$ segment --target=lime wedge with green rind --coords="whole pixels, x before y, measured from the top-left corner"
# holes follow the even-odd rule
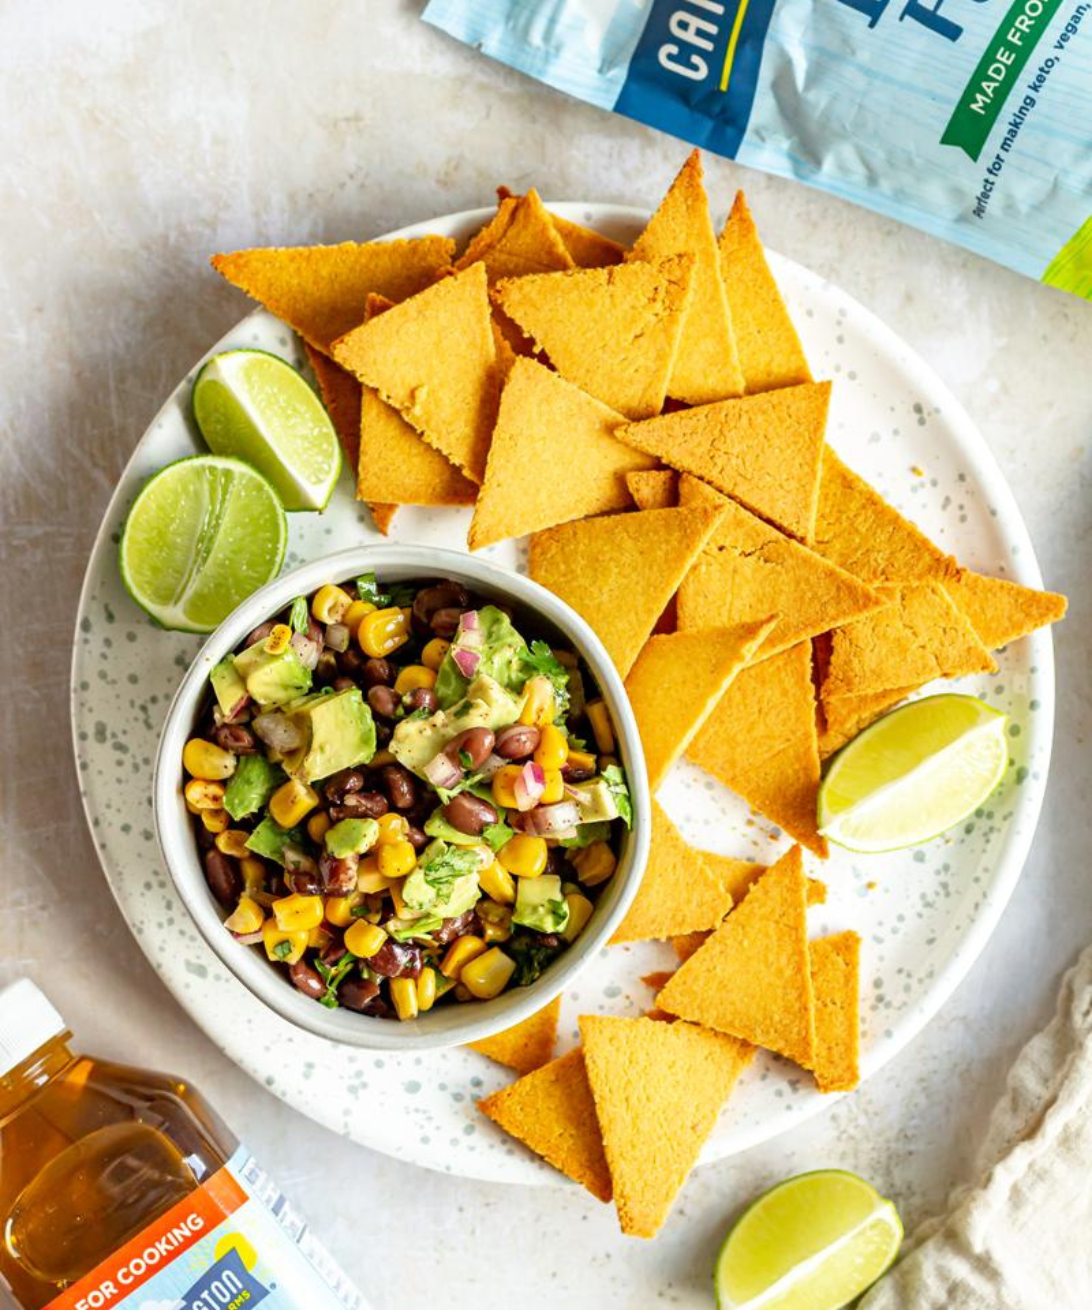
[[[152,476],[142,489],[130,511],[120,542],[120,572],[132,598],[165,628],[193,632],[210,632],[242,601],[278,574],[285,555],[287,524],[282,502],[269,482],[243,461],[219,456],[196,456],[173,463]]]
[[[769,1190],[751,1205],[728,1234],[715,1264],[714,1281],[719,1310],[838,1310],[856,1298],[886,1270],[896,1257],[904,1232],[895,1207],[860,1177],[846,1171],[828,1170],[798,1175]]]
[[[946,694],[917,700],[878,719],[835,756],[819,790],[818,830],[831,841],[856,852],[871,853],[896,850],[930,841],[975,811],[1000,784],[1009,762],[1006,732],[1007,717],[973,696]]]
[[[192,401],[194,418],[204,439],[214,453],[247,461],[269,480],[288,511],[325,509],[341,470],[341,448],[335,430],[321,401],[300,373],[279,357],[260,350],[240,349],[220,353],[206,362],[195,379]]]

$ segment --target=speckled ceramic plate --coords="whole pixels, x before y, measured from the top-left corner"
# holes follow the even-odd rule
[[[110,886],[141,947],[172,992],[223,1051],[276,1094],[315,1120],[374,1149],[445,1172],[508,1182],[545,1183],[563,1180],[479,1116],[473,1100],[508,1081],[506,1072],[467,1049],[397,1057],[344,1049],[292,1029],[227,974],[193,928],[157,858],[151,823],[151,768],[162,716],[201,639],[159,630],[131,603],[118,578],[115,548],[128,506],[145,478],[166,463],[201,448],[189,416],[190,373],[144,435],[110,504],[89,564],[75,637],[72,710],[80,783],[93,836]],[[1053,720],[1053,666],[1050,634],[1044,631],[1001,652],[998,675],[964,680],[962,690],[983,694],[1011,716],[1012,768],[987,807],[956,833],[920,849],[869,858],[837,852],[821,867],[830,899],[809,913],[814,935],[854,927],[863,937],[863,1069],[866,1076],[892,1058],[939,1009],[981,950],[1009,898],[1031,841],[1045,786]],[[968,565],[1035,586],[1042,585],[1030,542],[1016,505],[982,438],[944,385],[903,342],[851,298],[793,262],[771,256],[816,375],[836,379],[828,436],[839,453],[932,537]],[[707,1144],[703,1160],[720,1159],[776,1134],[830,1104],[795,1067],[765,1055],[748,1071]],[[746,858],[769,859],[783,843],[740,802],[699,770],[682,762],[666,782],[660,797],[687,837],[699,846]],[[566,1000],[560,1041],[572,1045],[579,1013],[638,1014],[652,1001],[640,975],[674,965],[670,946],[649,944],[604,950]],[[368,512],[354,502],[347,472],[325,515],[292,515],[287,566],[366,540],[375,533]],[[395,519],[394,538],[463,549],[470,511],[402,509]],[[211,350],[258,345],[302,366],[302,352],[290,331],[268,314],[256,311]],[[558,212],[625,240],[633,239],[645,216],[620,207],[559,205]],[[444,217],[394,234],[408,237],[432,230],[465,238],[491,211]],[[488,552],[518,568],[517,549],[511,543]]]

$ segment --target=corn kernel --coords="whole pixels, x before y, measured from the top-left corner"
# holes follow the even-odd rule
[[[424,968],[416,981],[416,998],[418,1010],[424,1012],[430,1010],[435,1002],[437,990],[437,975],[434,969],[428,967]]]
[[[234,829],[228,829],[216,836],[215,846],[221,853],[233,858],[242,860],[249,856],[249,851],[246,844],[250,834],[244,830]]]
[[[551,722],[541,728],[539,743],[534,753],[533,760],[545,769],[560,769],[566,762],[569,753],[567,740],[564,734]]]
[[[377,770],[397,762],[395,757],[389,749],[384,749],[376,752],[369,764],[370,769]]]
[[[235,910],[225,921],[225,925],[231,932],[241,935],[245,935],[260,930],[264,920],[264,914],[260,905],[250,897],[244,894],[240,897]]]
[[[199,811],[203,826],[210,833],[218,835],[226,831],[230,824],[230,817],[225,810],[216,809]]]
[[[323,899],[316,895],[302,895],[294,893],[286,897],[274,901],[272,907],[278,927],[285,932],[308,931],[321,923],[323,918]]]
[[[422,688],[431,690],[435,685],[437,676],[436,671],[424,665],[408,665],[401,669],[396,678],[394,685],[395,692],[400,695],[404,695],[414,690]]]
[[[453,995],[458,1002],[466,1002],[473,999],[472,993],[465,987],[461,984],[457,984],[453,990]]]
[[[409,1021],[416,1018],[419,1010],[417,996],[416,984],[413,979],[402,977],[391,979],[389,986],[391,998],[399,1021]]]
[[[597,747],[600,753],[607,753],[614,750],[615,744],[613,728],[608,710],[603,699],[596,699],[586,704],[585,711],[592,728]]]
[[[307,831],[310,838],[315,842],[321,844],[325,835],[331,825],[331,819],[327,813],[320,811],[311,815],[307,822]]]
[[[371,958],[383,947],[388,939],[388,935],[382,928],[363,919],[357,919],[346,930],[344,936],[345,946],[352,954],[364,959]]]
[[[524,689],[525,698],[519,719],[520,724],[542,727],[553,723],[555,711],[555,701],[552,683],[545,676],[535,676],[527,682]]]
[[[308,945],[308,931],[286,932],[279,927],[275,918],[268,918],[262,925],[263,941],[268,958],[273,961],[277,961],[290,965],[296,963],[303,955]]]
[[[231,777],[235,770],[237,761],[235,755],[206,740],[195,738],[186,742],[182,754],[182,761],[186,770],[195,778],[211,781],[221,781]]]
[[[187,799],[186,798],[185,804],[188,813],[195,816],[199,816],[202,812],[199,808]]]
[[[403,815],[393,812],[387,812],[377,819],[379,831],[378,842],[379,846],[392,844],[403,840],[408,830],[408,822]]]
[[[265,641],[264,646],[265,652],[270,655],[280,655],[288,649],[292,635],[292,630],[288,625],[281,623],[274,626]]]
[[[316,621],[323,624],[339,623],[344,621],[354,602],[351,596],[340,587],[333,584],[325,584],[316,591],[311,606],[311,612]]]
[[[374,611],[364,616],[358,628],[357,638],[362,650],[370,657],[381,658],[391,654],[409,639],[409,623],[404,611],[395,607]]]
[[[493,776],[491,784],[491,794],[496,805],[502,808],[515,808],[517,803],[514,789],[516,781],[520,776],[523,766],[514,764],[501,766]]]
[[[408,910],[404,898],[402,884],[399,880],[388,881],[389,891],[395,914],[399,919],[411,919],[420,912]]]
[[[479,882],[483,891],[496,902],[505,905],[513,904],[516,897],[516,889],[510,872],[494,858],[491,864],[480,873]]]
[[[617,862],[613,851],[606,841],[597,841],[592,843],[582,850],[574,852],[571,857],[572,863],[576,868],[581,882],[586,886],[594,886],[606,881],[613,875]]]
[[[406,840],[399,840],[392,843],[381,845],[378,851],[378,868],[381,875],[388,879],[400,879],[406,877],[416,866],[416,853],[411,843]]]
[[[392,884],[389,879],[380,874],[377,867],[368,869],[358,868],[357,885],[357,890],[365,895],[380,894],[391,890]],[[363,866],[364,861],[360,861]]]
[[[475,908],[482,922],[482,937],[487,944],[494,944],[508,940],[512,933],[512,911],[510,907],[499,904],[491,900],[480,900]]]
[[[188,804],[193,806],[196,811],[223,809],[225,790],[222,782],[193,778],[184,786],[184,796]]]
[[[471,961],[486,951],[486,945],[482,938],[468,935],[456,939],[447,950],[441,963],[440,970],[445,977],[458,978],[463,968]]]
[[[308,948],[316,951],[321,954],[332,944],[333,936],[323,922],[308,931],[307,938]]]
[[[325,915],[326,921],[336,927],[347,928],[354,922],[352,910],[364,903],[364,895],[359,891],[355,891],[346,896],[328,897],[325,903]]]
[[[545,787],[540,799],[541,804],[554,804],[561,801],[564,797],[564,779],[560,769],[544,768]]]
[[[438,671],[450,647],[450,642],[441,638],[433,638],[424,646],[421,659],[423,665],[433,670]]]
[[[581,932],[592,915],[594,907],[592,902],[579,892],[567,894],[565,898],[569,912],[568,921],[561,935],[569,942],[573,941]]]
[[[263,860],[253,855],[248,855],[241,860],[241,870],[244,886],[248,894],[260,891],[264,888],[266,877],[266,867]]]
[[[517,834],[508,840],[501,848],[497,856],[499,863],[511,874],[517,877],[532,878],[539,876],[546,868],[548,857],[548,849],[544,838],[523,834]]]
[[[273,793],[268,804],[269,815],[283,828],[290,829],[296,827],[319,803],[319,797],[315,791],[306,784],[296,779],[290,779]]]
[[[570,749],[566,765],[571,769],[592,772],[596,770],[596,757],[594,753]]]
[[[340,621],[354,632],[358,629],[360,623],[366,615],[376,610],[376,604],[358,599],[353,601]]]
[[[463,967],[458,979],[477,999],[492,999],[502,992],[510,980],[516,968],[516,962],[497,947],[492,947]]]

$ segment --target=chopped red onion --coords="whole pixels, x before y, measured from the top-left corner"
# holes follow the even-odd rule
[[[537,807],[532,816],[536,833],[541,836],[553,836],[566,835],[569,829],[574,828],[579,824],[580,818],[579,807],[572,801],[563,801],[555,804]]]
[[[522,768],[514,783],[513,788],[518,810],[522,812],[530,810],[536,806],[545,790],[546,784],[545,773],[542,766],[530,761]]]
[[[493,777],[500,769],[511,762],[492,752],[487,758],[479,767],[476,772],[478,777],[484,781]]]
[[[464,677],[473,678],[477,670],[481,657],[479,652],[459,647],[453,646],[451,650],[452,659],[459,671]]]
[[[247,946],[260,944],[263,940],[263,934],[260,930],[243,934],[232,932],[231,934],[238,943]]]
[[[466,611],[461,615],[458,629],[453,642],[454,647],[469,650],[480,650],[484,643],[484,633],[481,627],[478,611]]]
[[[304,745],[304,736],[302,730],[286,715],[277,711],[271,711],[257,716],[252,723],[253,730],[268,747],[282,755],[286,754]]]
[[[351,632],[347,625],[340,623],[331,623],[326,626],[325,633],[325,645],[336,652],[343,652],[347,650],[351,639]]]
[[[442,750],[430,760],[424,767],[422,771],[425,777],[434,787],[448,789],[457,785],[462,780],[462,770],[454,760]]]
[[[290,640],[291,647],[305,668],[312,670],[317,667],[321,650],[320,644],[302,633],[294,633]]]

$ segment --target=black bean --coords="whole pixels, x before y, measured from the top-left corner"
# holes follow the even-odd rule
[[[342,942],[332,942],[323,949],[320,956],[322,963],[328,967],[332,967],[341,961],[347,953],[347,949]]]
[[[434,714],[438,706],[438,701],[435,693],[431,688],[420,687],[412,690],[404,696],[404,702],[407,712],[414,712],[424,709],[430,714]]]
[[[372,979],[354,978],[348,978],[342,982],[338,990],[338,997],[342,1006],[360,1012],[378,997],[380,988]]]
[[[460,936],[469,935],[475,935],[481,930],[481,923],[475,911],[470,909],[459,916],[443,920],[439,928],[435,929],[431,935],[434,941],[440,945],[446,945]]]
[[[307,963],[303,958],[291,965],[289,972],[290,979],[295,987],[309,997],[317,999],[325,994],[326,985],[319,973]]]
[[[343,691],[353,689],[357,685],[352,678],[342,675],[340,675],[334,678],[331,685],[335,691]]]
[[[413,807],[416,799],[416,787],[412,775],[400,765],[388,765],[383,770],[383,778],[393,807],[398,810],[407,810]]]
[[[594,770],[584,767],[578,767],[563,765],[561,770],[564,781],[568,783],[574,783],[586,781],[590,779],[594,776]]]
[[[327,895],[344,896],[355,890],[357,878],[358,857],[353,855],[338,859],[325,851],[319,860],[319,874]]]
[[[526,758],[532,754],[538,746],[541,734],[538,728],[532,725],[513,724],[503,728],[497,733],[493,749],[495,753],[505,759],[514,760]]]
[[[384,658],[372,657],[367,659],[362,668],[362,680],[365,686],[369,688],[379,686],[391,686],[395,679],[395,672],[390,662]]]
[[[473,727],[460,733],[444,748],[444,752],[450,759],[461,767],[474,771],[481,767],[493,751],[495,738],[492,731],[485,727]]]
[[[253,733],[247,728],[241,725],[232,723],[225,723],[216,728],[213,735],[216,743],[222,749],[237,755],[247,755],[257,753],[257,743]]]
[[[323,790],[328,801],[333,804],[338,804],[343,802],[349,794],[361,791],[365,781],[363,773],[359,769],[347,768],[336,773],[325,782]]]
[[[327,683],[331,683],[335,685],[340,676],[336,652],[325,648],[320,654],[314,673],[316,681]],[[351,680],[347,680],[349,686],[356,685]]]
[[[212,848],[215,844],[215,835],[207,830],[202,823],[198,823],[196,827],[196,838],[199,849],[206,851]]]
[[[425,848],[429,843],[430,839],[424,831],[416,825],[409,824],[406,834],[406,838],[411,844],[415,851],[419,852]]]
[[[317,868],[292,871],[285,874],[285,882],[292,893],[307,896],[319,895],[324,889]]]
[[[337,653],[336,658],[337,665],[341,672],[350,677],[360,680],[362,676],[365,663],[365,658],[359,650],[351,646],[346,651]]]
[[[462,792],[450,800],[443,808],[442,812],[445,819],[451,826],[468,835],[477,836],[489,825],[497,822],[497,812],[494,807],[469,792]]]
[[[459,583],[449,580],[421,590],[414,599],[412,610],[414,618],[423,629],[429,629],[436,611],[447,608],[453,608],[459,611],[466,609],[469,599],[466,590]]]
[[[430,627],[433,634],[448,641],[453,637],[458,627],[462,612],[454,606],[437,610],[433,615],[430,622]]]
[[[378,792],[358,792],[347,794],[341,804],[332,806],[329,811],[332,822],[336,823],[347,818],[378,818],[387,812],[389,808],[388,799]]]
[[[392,687],[380,684],[371,686],[367,694],[368,702],[373,712],[387,718],[394,718],[401,707],[401,699]]]
[[[220,904],[226,907],[233,907],[242,890],[241,872],[236,862],[215,848],[205,852],[204,863],[206,880],[211,891]]]
[[[420,974],[423,966],[421,948],[408,943],[400,943],[389,937],[378,952],[367,960],[368,967],[378,975],[389,978],[400,977],[408,977],[416,979]]]

